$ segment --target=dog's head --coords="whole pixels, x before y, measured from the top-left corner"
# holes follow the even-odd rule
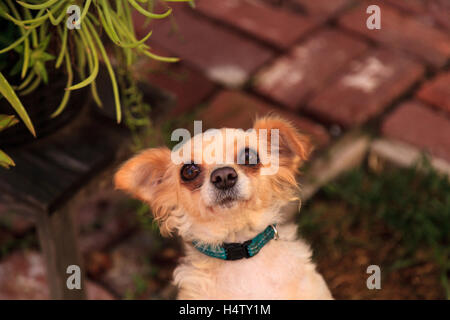
[[[157,148],[144,151],[126,162],[115,175],[115,186],[150,204],[155,219],[159,222],[162,234],[166,235],[176,230],[186,240],[195,240],[210,243],[241,241],[248,239],[248,234],[263,231],[269,224],[278,223],[283,219],[278,209],[297,196],[296,172],[301,162],[306,159],[310,151],[309,141],[288,122],[273,115],[256,121],[250,134],[242,130],[226,129],[211,131],[196,135],[177,152],[182,157],[182,163],[177,164],[174,160],[174,153],[167,148]]]

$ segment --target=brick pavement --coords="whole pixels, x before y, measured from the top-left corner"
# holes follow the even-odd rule
[[[368,30],[366,26],[368,2],[352,0],[197,0],[197,11],[180,5],[173,5],[175,22],[166,21],[155,23],[149,45],[166,54],[179,56],[182,61],[174,65],[148,63],[141,66],[144,79],[173,93],[179,102],[171,114],[175,117],[204,120],[203,129],[226,126],[248,128],[256,116],[275,111],[289,119],[304,133],[312,138],[318,154],[333,147],[334,136],[365,127],[369,122],[379,137],[408,144],[441,160],[450,162],[450,19],[450,7],[445,0],[371,1],[381,6],[381,30]],[[129,277],[122,280],[111,275],[122,266],[128,264],[141,268],[135,258],[126,258],[126,244],[119,244],[112,254],[117,265],[105,274],[103,281],[120,296],[124,284],[129,285]],[[142,23],[136,22],[139,35],[147,34]]]
[[[222,0],[219,4],[204,0],[199,0],[197,11],[179,6],[174,10],[178,31],[171,28],[169,22],[158,23],[148,44],[156,45],[181,58],[180,69],[187,68],[201,80],[192,80],[200,85],[196,86],[188,81],[184,85],[163,83],[166,89],[177,93],[184,90],[189,94],[178,96],[189,101],[190,107],[180,109],[179,115],[186,110],[195,110],[198,105],[209,105],[198,114],[205,119],[216,119],[216,125],[223,123],[249,124],[262,104],[282,113],[303,128],[299,119],[321,129],[319,150],[332,141],[326,129],[340,127],[347,131],[370,122],[379,123],[379,135],[387,134],[385,122],[390,123],[399,117],[395,110],[404,102],[414,98],[421,101],[421,108],[431,112],[442,110],[421,130],[432,131],[446,125],[450,115],[450,77],[448,71],[450,56],[450,35],[449,30],[450,5],[443,0],[385,1],[365,1],[343,0],[336,1],[280,0]],[[432,141],[418,139],[409,129],[404,134],[394,136],[434,155],[443,155],[433,151]],[[381,30],[369,30],[366,26],[368,4],[378,4],[381,9]],[[215,94],[195,94],[210,86],[215,85]],[[239,108],[229,101],[239,100]],[[443,136],[445,129],[440,136],[446,142],[450,137]],[[395,121],[398,126],[407,125],[402,121]],[[228,87],[233,87],[236,91],[230,92]],[[439,126],[432,123],[442,120]],[[157,84],[163,80],[153,79]]]

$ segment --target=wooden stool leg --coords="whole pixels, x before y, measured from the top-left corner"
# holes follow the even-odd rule
[[[86,299],[85,288],[84,274],[81,262],[81,258],[76,241],[76,234],[70,210],[64,208],[50,215],[46,213],[40,214],[37,220],[37,227],[40,245],[45,257],[51,297],[53,299]],[[80,267],[81,271],[81,289],[68,289],[67,284],[67,279],[72,275],[66,273],[69,265],[75,265]]]

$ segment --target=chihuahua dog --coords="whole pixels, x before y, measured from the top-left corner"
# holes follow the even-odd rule
[[[144,151],[123,164],[114,177],[116,187],[149,204],[155,219],[159,224],[162,235],[169,235],[176,231],[185,243],[185,255],[174,272],[174,282],[179,288],[178,299],[332,299],[329,289],[311,261],[311,252],[309,246],[297,237],[297,225],[287,221],[282,209],[288,202],[298,198],[299,189],[296,180],[297,169],[307,157],[311,149],[308,140],[287,121],[273,115],[256,120],[252,131],[258,139],[256,143],[243,130],[231,129],[216,130],[214,134],[197,134],[184,145],[181,164],[174,161],[173,152],[167,148],[155,148]],[[221,152],[226,160],[221,161],[206,159],[207,153],[215,155]],[[261,173],[275,162],[278,167],[267,174]],[[264,143],[262,137],[266,139],[275,143]],[[262,162],[264,152],[266,157]]]

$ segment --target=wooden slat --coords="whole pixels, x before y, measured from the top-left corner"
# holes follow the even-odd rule
[[[47,272],[49,276],[50,291],[52,299],[78,300],[86,298],[85,285],[85,274],[81,270],[81,288],[77,289],[69,290],[67,286],[66,281],[69,276],[66,272],[67,268],[72,265],[79,266],[82,270],[82,260],[77,246],[76,233],[72,215],[68,208],[63,208],[53,215],[42,214],[37,220],[37,229],[41,248],[44,254],[46,261]]]
[[[54,211],[80,187],[96,173],[113,160],[115,150],[118,146],[117,135],[113,131],[118,128],[105,126],[98,123],[89,122],[78,128],[32,144],[28,146],[7,151],[16,163],[16,167],[6,170],[0,170],[0,193],[5,192],[18,201],[25,202],[42,211],[49,213]]]

